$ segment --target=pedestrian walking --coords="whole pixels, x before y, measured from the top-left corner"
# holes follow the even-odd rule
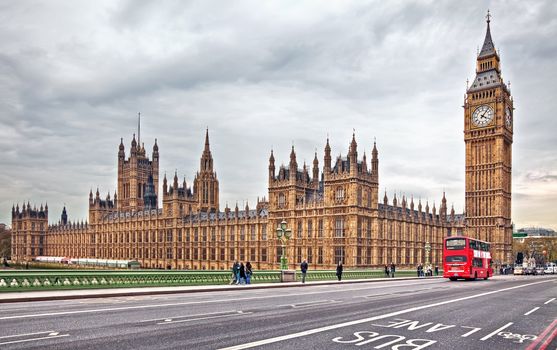
[[[240,284],[245,284],[246,282],[246,274],[245,267],[243,263],[244,262],[240,262],[239,274],[240,276],[239,278]]]
[[[340,260],[336,268],[336,274],[339,282],[340,280],[341,282],[343,270],[343,266],[341,261]]]
[[[437,264],[435,267],[435,275],[438,276],[439,274],[439,268]]]
[[[392,262],[390,268],[391,278],[394,278],[395,276],[395,266],[394,262]]]
[[[301,270],[302,278],[302,283],[305,283],[306,275],[308,268],[308,264],[306,260],[304,259],[301,264],[300,266]]]
[[[246,284],[250,284],[251,282],[251,277],[253,273],[252,268],[252,266],[250,262],[248,261],[246,264],[245,269],[246,267]]]
[[[240,265],[238,261],[235,261],[232,268],[233,278],[233,284],[239,284],[240,280],[240,275],[239,277],[240,271]]]
[[[417,268],[417,277],[421,277],[420,268],[420,264],[418,264],[416,270]]]
[[[385,265],[384,268],[385,277],[389,277],[390,273],[388,265]]]

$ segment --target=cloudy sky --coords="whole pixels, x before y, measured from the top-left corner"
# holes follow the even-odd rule
[[[266,195],[269,151],[274,148],[277,164],[287,163],[291,145],[295,146],[299,164],[310,162],[316,149],[322,165],[324,143],[329,134],[333,155],[345,154],[354,128],[360,155],[365,151],[369,157],[375,137],[379,148],[381,192],[405,194],[438,203],[444,189],[458,213],[464,208],[463,98],[467,79],[473,80],[477,48],[484,42],[486,10],[491,9],[493,41],[500,51],[504,80],[510,80],[515,106],[513,157],[513,220],[518,227],[534,225],[557,229],[557,128],[555,88],[557,74],[557,2],[553,1],[352,1],[65,1],[2,1],[0,9],[0,222],[10,223],[12,203],[27,201],[37,205],[48,201],[51,222],[57,221],[65,203],[71,220],[87,219],[88,190],[99,188],[103,196],[115,190],[118,143],[123,136],[127,152],[137,123],[137,112],[142,112],[141,136],[149,153],[157,137],[161,156],[161,175],[177,173],[191,183],[199,164],[207,126],[221,190],[221,204],[255,203],[257,197]]]

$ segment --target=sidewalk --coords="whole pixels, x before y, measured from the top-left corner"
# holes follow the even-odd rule
[[[392,281],[419,280],[424,280],[442,278],[441,276],[424,278],[412,277],[388,278],[382,278],[351,280],[337,281],[309,281],[304,284],[300,282],[270,283],[262,283],[246,285],[221,285],[199,286],[156,287],[121,288],[99,289],[64,290],[42,291],[18,292],[8,292],[0,293],[0,303],[7,303],[58,300],[97,298],[131,296],[138,296],[168,294],[208,292],[254,289],[286,288],[293,287],[303,287],[307,285],[317,286],[322,285],[347,284],[368,283]]]

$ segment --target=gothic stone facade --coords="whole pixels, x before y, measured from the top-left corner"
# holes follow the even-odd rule
[[[379,160],[377,146],[373,144],[369,166],[365,151],[360,158],[354,134],[349,145],[348,154],[333,161],[328,139],[325,147],[324,164],[321,171],[316,153],[310,170],[308,165],[298,166],[295,148],[291,150],[289,165],[276,168],[272,151],[268,169],[268,198],[258,199],[254,208],[249,207],[220,210],[218,180],[214,169],[208,134],[193,185],[179,184],[176,173],[170,185],[164,175],[162,190],[162,208],[145,204],[158,195],[158,147],[155,140],[151,161],[133,138],[130,156],[126,162],[124,144],[120,144],[118,155],[118,193],[101,200],[99,192],[89,194],[89,221],[77,223],[68,222],[65,210],[58,224],[48,226],[48,207],[32,208],[29,204],[12,208],[12,259],[28,260],[38,255],[116,259],[136,259],[146,268],[169,267],[180,269],[228,269],[234,260],[250,261],[256,269],[277,269],[279,265],[282,247],[275,234],[276,228],[283,219],[292,230],[292,236],[285,246],[291,269],[305,257],[316,269],[332,269],[340,260],[348,268],[377,267],[393,262],[399,266],[410,267],[426,262],[425,243],[431,243],[430,262],[441,265],[443,238],[448,235],[465,234],[494,242],[495,258],[508,263],[510,247],[510,192],[512,125],[512,99],[500,76],[499,57],[493,48],[488,22],[486,38],[478,59],[477,77],[466,94],[464,119],[466,154],[466,215],[456,215],[453,208],[448,214],[446,199],[443,193],[438,213],[434,203],[430,211],[429,202],[423,207],[420,199],[416,206],[413,197],[393,198],[390,204],[386,192],[379,203]]]
[[[227,269],[234,260],[249,261],[258,269],[278,268],[282,247],[275,235],[275,229],[283,219],[294,232],[286,247],[292,269],[305,257],[316,268],[331,269],[341,260],[348,267],[376,267],[393,262],[398,265],[410,267],[426,260],[424,248],[427,241],[432,245],[431,262],[441,264],[443,236],[462,227],[462,217],[448,212],[444,194],[438,214],[434,206],[430,213],[429,204],[422,208],[421,202],[414,209],[414,201],[403,196],[400,204],[395,196],[390,205],[385,193],[382,203],[378,203],[379,164],[377,146],[373,145],[370,168],[365,155],[359,160],[356,140],[353,136],[347,157],[338,157],[333,166],[328,139],[325,147],[324,168],[320,171],[316,154],[311,177],[306,166],[298,167],[294,147],[291,153],[289,167],[282,166],[275,174],[275,161],[272,152],[269,161],[269,199],[258,200],[254,208],[249,207],[219,210],[219,189],[207,132],[199,169],[191,189],[184,180],[180,185],[176,173],[171,185],[164,176],[162,188],[162,208],[150,208],[143,203],[140,210],[133,210],[123,194],[101,199],[99,191],[89,196],[89,222],[72,223],[68,221],[65,209],[58,224],[48,226],[48,208],[31,209],[30,205],[13,208],[14,243],[12,256],[16,260],[28,260],[38,255],[73,257],[90,257],[108,259],[136,259],[146,268],[206,269]],[[146,164],[149,160],[139,151],[134,138],[129,163],[136,162],[138,157],[143,157]],[[140,177],[130,172],[117,182],[130,183],[128,176]],[[124,149],[121,143],[118,158],[120,163]]]

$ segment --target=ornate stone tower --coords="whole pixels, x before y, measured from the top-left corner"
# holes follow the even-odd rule
[[[19,205],[12,208],[12,219],[11,256],[13,261],[31,261],[34,257],[46,254],[45,247],[45,239],[48,226],[48,204],[43,208],[42,203],[39,209],[35,207],[32,209],[28,201],[27,206],[24,202],[20,210]]]
[[[199,209],[197,210],[205,212],[219,212],[219,184],[216,173],[213,168],[213,160],[210,148],[208,130],[207,128],[204,149],[200,161],[200,168],[194,180],[194,194],[198,202]]]
[[[137,142],[134,133],[131,145],[131,149],[129,159],[125,159],[125,150],[122,138],[119,146],[118,159],[118,196],[117,209],[121,211],[134,211],[143,210],[145,201],[144,198],[148,184],[149,176],[152,175],[155,195],[158,197],[159,163],[159,152],[156,138],[153,148],[151,161],[147,156],[143,144],[140,144],[140,130],[138,127],[138,138]]]
[[[502,80],[499,53],[495,50],[490,31],[490,15],[488,10],[487,21],[487,30],[482,48],[477,58],[476,77],[466,93],[464,104],[464,135],[466,151],[466,213],[466,234],[492,243],[492,254],[496,263],[511,263],[512,232],[511,219],[511,177],[513,130],[513,101],[510,90]]]

